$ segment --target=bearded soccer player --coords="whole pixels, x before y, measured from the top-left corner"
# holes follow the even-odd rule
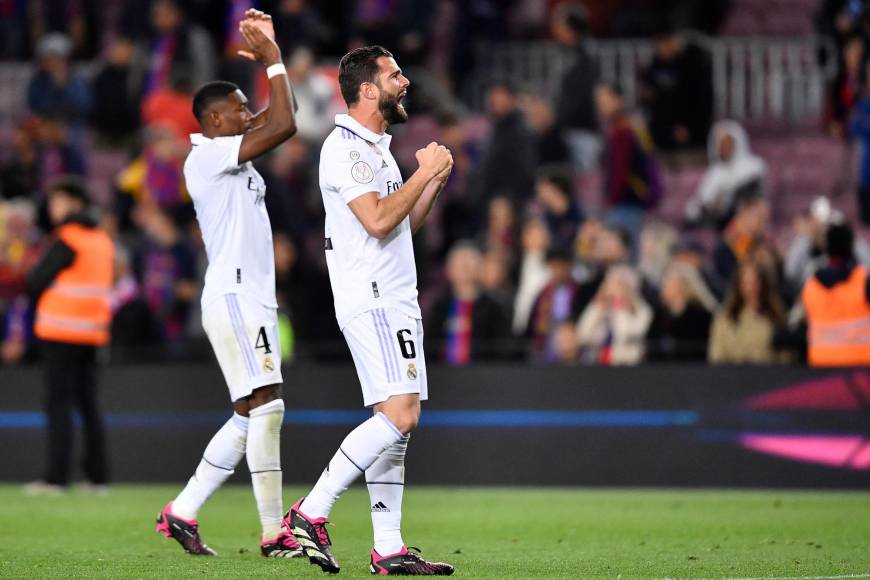
[[[293,557],[302,553],[291,532],[282,525],[282,476],[278,443],[284,411],[281,389],[280,350],[278,342],[273,245],[269,218],[264,204],[265,184],[250,161],[282,144],[296,132],[292,92],[275,38],[270,16],[250,9],[238,27],[249,49],[239,54],[265,66],[270,88],[270,106],[254,116],[248,108],[247,98],[235,84],[219,81],[206,84],[195,95],[192,108],[203,132],[191,135],[192,149],[183,167],[186,183],[195,207],[209,262],[201,301],[203,325],[229,389],[234,414],[210,441],[193,476],[180,494],[163,509],[158,518],[157,531],[178,541],[189,554],[216,555],[200,538],[196,516],[207,499],[231,475],[242,457],[246,456],[262,527],[261,554],[266,557]]]
[[[370,568],[373,574],[450,575],[453,565],[429,562],[406,548],[400,532],[401,508],[404,486],[404,461],[410,433],[418,424],[422,400],[427,399],[427,380],[423,346],[423,329],[417,297],[416,271],[411,236],[422,226],[452,170],[453,159],[448,149],[433,142],[415,154],[420,167],[405,183],[389,148],[391,137],[385,129],[408,119],[403,103],[409,84],[390,52],[377,45],[355,49],[343,57],[339,66],[339,84],[349,113],[336,116],[336,126],[324,143],[320,159],[320,184],[325,210],[325,250],[338,324],[344,334],[360,380],[365,406],[373,410],[373,416],[350,432],[309,494],[290,509],[286,520],[310,561],[328,572],[339,572],[326,528],[327,518],[337,498],[364,473],[370,497],[374,539]]]

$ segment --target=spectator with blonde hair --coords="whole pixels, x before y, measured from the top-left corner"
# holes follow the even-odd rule
[[[698,269],[688,263],[674,262],[666,270],[663,276],[659,295],[660,305],[655,309],[655,313],[648,337],[648,358],[654,360],[703,360],[706,354],[712,316],[719,304],[705,283]]]
[[[645,338],[653,316],[652,310],[641,296],[639,276],[634,269],[625,265],[615,265],[609,269],[602,284],[593,300],[585,309],[577,324],[577,343],[583,350],[583,361],[605,365],[629,365],[641,363],[645,353]]]

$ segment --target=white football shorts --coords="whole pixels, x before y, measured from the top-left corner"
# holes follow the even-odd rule
[[[243,295],[227,294],[208,305],[202,312],[202,323],[228,386],[231,400],[236,401],[250,395],[255,389],[269,385],[282,383],[281,364],[281,353],[278,335],[277,311]]]
[[[422,321],[391,308],[369,310],[357,316],[344,327],[343,333],[352,355],[362,389],[365,407],[369,407],[382,402],[394,395],[417,393],[422,401],[428,399],[428,390],[423,341],[423,328]]]

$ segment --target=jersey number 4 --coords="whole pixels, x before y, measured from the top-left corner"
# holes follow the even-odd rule
[[[416,358],[416,351],[414,342],[411,340],[407,340],[403,337],[406,332],[410,337],[411,331],[407,329],[400,329],[396,334],[403,358],[408,359],[412,359]]]
[[[265,328],[266,327],[261,327],[259,331],[255,345],[255,349],[263,348],[265,354],[271,354],[272,352]]]

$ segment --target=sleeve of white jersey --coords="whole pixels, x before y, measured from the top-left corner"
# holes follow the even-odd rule
[[[243,137],[243,135],[234,135],[236,136],[217,137],[213,139],[206,145],[207,149],[204,153],[203,159],[203,163],[205,171],[215,176],[233,170],[239,166],[239,153]]]
[[[330,186],[341,195],[346,204],[361,196],[370,192],[378,192],[379,188],[376,179],[375,173],[376,169],[377,155],[373,153],[365,142],[359,139],[338,142],[328,153],[329,157],[328,161]]]

